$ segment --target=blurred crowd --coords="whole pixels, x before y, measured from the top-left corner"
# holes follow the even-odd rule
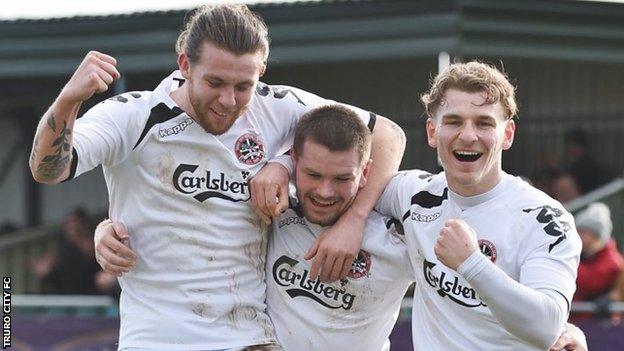
[[[84,209],[79,208],[63,216],[60,232],[53,234],[60,239],[58,245],[50,248],[38,257],[33,257],[30,261],[30,267],[40,280],[42,293],[51,294],[103,294],[118,296],[120,290],[115,276],[102,271],[96,262],[93,235],[95,228],[93,222]]]

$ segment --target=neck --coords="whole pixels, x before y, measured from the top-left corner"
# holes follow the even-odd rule
[[[182,87],[171,92],[170,96],[175,103],[189,116],[197,123],[199,124],[197,120],[196,115],[189,98],[187,89],[185,84]],[[187,84],[191,84],[188,81]]]

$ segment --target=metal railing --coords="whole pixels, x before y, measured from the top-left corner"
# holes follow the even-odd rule
[[[613,238],[615,238],[618,243],[621,250],[624,250],[624,178],[617,178],[609,183],[586,194],[564,205],[567,210],[574,214],[583,209],[593,202],[599,201],[605,203],[611,209],[611,217],[613,224]]]
[[[30,261],[43,253],[49,249],[58,247],[61,238],[58,234],[59,229],[59,225],[47,225],[43,226],[19,231],[4,237],[0,237],[0,273],[4,276],[10,276],[12,279],[12,289],[14,293],[39,293],[41,285],[40,281],[36,275],[30,269]]]

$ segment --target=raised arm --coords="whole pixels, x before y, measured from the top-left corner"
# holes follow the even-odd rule
[[[357,255],[361,245],[365,219],[373,208],[388,182],[397,171],[401,162],[405,148],[406,140],[403,130],[395,123],[385,117],[378,117],[373,131],[371,157],[373,161],[371,172],[365,187],[359,192],[349,210],[347,210],[334,226],[322,233],[307,254],[306,259],[314,258],[311,270],[312,277],[320,275],[322,281],[332,281],[346,276],[354,259]]]
[[[111,83],[121,76],[116,68],[116,61],[113,57],[92,50],[86,56],[54,102],[40,120],[35,136],[29,162],[30,169],[34,179],[38,182],[49,184],[57,184],[69,177],[72,154],[72,137],[73,127],[81,104],[95,94],[106,91]]]

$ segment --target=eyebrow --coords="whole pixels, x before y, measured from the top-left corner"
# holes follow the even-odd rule
[[[211,80],[216,81],[221,83],[226,81],[225,80],[218,76],[216,76],[208,74],[204,74],[202,77],[202,79],[207,80]],[[235,83],[235,85],[242,85],[244,84],[249,85],[253,85],[254,82],[251,80],[247,80],[243,81]]]
[[[353,177],[354,175],[353,173],[349,172],[350,173],[345,173],[333,175],[332,177]],[[304,167],[303,170],[304,172],[309,173],[320,175],[320,173],[310,168]]]

